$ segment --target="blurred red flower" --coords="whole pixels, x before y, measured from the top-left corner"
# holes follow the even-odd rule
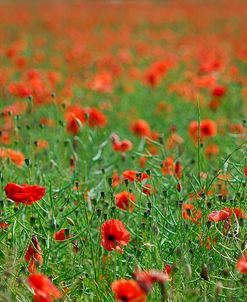
[[[115,197],[117,207],[123,210],[129,210],[129,212],[132,212],[134,208],[134,204],[135,200],[136,199],[134,194],[126,191],[124,191],[122,192],[117,194],[116,193],[114,197]]]
[[[242,273],[245,274],[247,274],[247,252],[245,252],[245,254],[240,258],[238,260],[236,264],[237,269]]]
[[[146,121],[142,119],[139,119],[137,120],[131,124],[130,129],[134,134],[140,137],[149,137],[151,133],[151,129],[149,125]]]
[[[55,299],[60,299],[62,296],[61,292],[60,292],[48,277],[42,274],[33,274],[29,276],[28,281],[29,286],[34,290],[34,295],[33,300],[36,302],[51,302]]]
[[[69,230],[64,228],[57,232],[53,235],[53,239],[57,241],[61,241],[65,240],[72,237],[71,236],[70,234],[69,236]]]
[[[147,298],[145,293],[139,285],[135,280],[129,280],[121,279],[113,282],[111,286],[115,296],[117,302],[124,302],[122,301],[129,302],[145,302]]]
[[[24,258],[27,263],[29,263],[28,270],[31,273],[35,273],[36,271],[36,263],[38,263],[40,265],[44,264],[43,263],[43,258],[41,253],[41,249],[39,245],[37,237],[33,235],[32,238],[32,242],[29,246],[25,254]]]
[[[5,192],[8,199],[15,201],[18,206],[19,202],[29,206],[43,198],[45,194],[46,190],[46,188],[41,186],[31,186],[27,184],[18,185],[14,183],[8,183],[5,188]]]

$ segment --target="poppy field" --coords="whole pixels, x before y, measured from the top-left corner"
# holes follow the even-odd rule
[[[0,1],[0,302],[34,302],[71,301],[108,302],[247,301],[247,189],[247,133],[247,1],[105,1],[21,1]]]

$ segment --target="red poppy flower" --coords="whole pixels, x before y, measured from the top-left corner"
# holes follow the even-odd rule
[[[9,226],[11,225],[5,222],[2,223],[0,223],[0,228],[5,229]]]
[[[106,116],[101,112],[98,109],[94,108],[87,108],[85,110],[88,115],[88,119],[87,120],[89,126],[92,127],[102,127],[106,126],[106,125],[108,121]]]
[[[34,297],[34,301],[45,302],[51,302],[55,299],[59,299],[63,296],[60,292],[47,276],[40,274],[33,274],[29,276],[28,280],[29,286],[33,289],[35,294]]]
[[[150,292],[154,283],[157,282],[161,284],[165,283],[165,282],[169,281],[169,274],[166,272],[162,272],[154,270],[146,271],[144,271],[136,270],[133,275],[135,279],[140,286],[144,291],[147,295]]]
[[[133,133],[140,137],[149,137],[151,133],[151,130],[149,125],[145,120],[141,119],[139,119],[131,124],[130,129]]]
[[[244,173],[247,178],[247,164],[244,169]]]
[[[213,211],[208,217],[208,221],[216,222],[220,221],[225,220],[230,216],[231,216],[232,213],[231,212],[228,208],[225,208],[225,209],[217,211]]]
[[[156,190],[155,189],[152,185],[148,184],[145,184],[143,188],[142,187],[142,192],[147,195],[149,195],[156,194]]]
[[[247,274],[247,253],[246,253],[240,258],[239,258],[236,264],[237,269],[242,273],[245,274]]]
[[[68,132],[74,135],[78,134],[80,130],[80,125],[84,124],[86,121],[86,110],[81,107],[77,105],[73,105],[68,107],[64,115],[64,117],[67,122],[67,128],[66,128]]]
[[[194,210],[194,205],[190,204],[183,204],[182,209],[182,215],[183,219],[188,220],[192,221],[191,222],[195,223],[200,219],[202,215],[200,210]]]
[[[143,172],[137,172],[133,170],[125,170],[122,174],[123,179],[126,179],[130,181],[135,181],[135,180],[139,181],[143,181],[147,179],[148,178],[149,178],[148,174],[147,174]]]
[[[215,122],[209,119],[205,119],[207,120],[201,120],[200,125],[200,136],[201,140],[204,140],[206,138],[212,137],[216,135],[217,133],[217,126]],[[194,142],[197,143],[198,137],[198,122],[196,121],[191,121],[189,125],[189,134]]]
[[[164,176],[168,175],[172,175],[174,172],[174,161],[173,157],[167,157],[163,162],[162,172]]]
[[[112,137],[112,149],[115,151],[119,152],[124,153],[132,149],[132,143],[128,140],[127,139],[120,141],[119,138],[116,134],[113,134]]]
[[[123,210],[129,210],[131,212],[133,211],[135,199],[136,199],[134,194],[132,193],[126,192],[128,191],[123,191],[123,192],[116,194],[115,197],[117,207]]]
[[[104,223],[103,224],[101,228],[101,235],[102,239],[101,240],[101,244],[105,250],[110,251],[114,250],[118,250],[121,253],[123,253],[122,246],[126,246],[129,243],[130,239],[130,234],[126,229],[124,225],[121,221],[114,219],[110,219],[112,220],[109,220]]]
[[[26,262],[29,263],[28,270],[31,273],[35,273],[36,271],[36,263],[40,263],[38,264],[41,265],[43,264],[43,258],[41,253],[41,249],[38,243],[38,239],[33,234],[32,238],[32,242],[29,246],[26,252],[24,257]]]
[[[61,241],[65,240],[72,237],[71,236],[70,234],[69,236],[69,230],[67,229],[61,229],[61,230],[57,232],[53,235],[53,239],[57,241]]]
[[[8,199],[15,201],[18,206],[19,202],[29,206],[43,198],[45,194],[46,188],[41,186],[31,186],[27,184],[18,185],[14,183],[8,183],[5,188],[5,192]]]
[[[145,302],[147,298],[145,293],[139,285],[135,280],[129,280],[121,279],[113,282],[111,286],[115,296],[117,302],[124,302],[122,301],[129,302]]]
[[[214,88],[212,92],[212,95],[216,97],[220,97],[224,95],[226,90],[225,91],[225,87],[221,86],[218,86],[214,87]]]

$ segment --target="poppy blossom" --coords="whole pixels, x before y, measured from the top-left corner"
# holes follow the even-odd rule
[[[41,253],[41,249],[39,245],[37,237],[33,235],[32,238],[32,242],[29,246],[25,254],[24,258],[27,263],[29,263],[28,270],[31,273],[35,273],[36,271],[36,263],[38,263],[40,265],[44,264],[43,263],[43,258]]]
[[[53,235],[53,239],[57,241],[61,241],[65,240],[72,237],[71,236],[70,234],[69,236],[69,230],[67,229],[61,229],[61,230],[57,232]]]
[[[215,122],[209,119],[205,119],[200,121],[200,132],[198,129],[198,122],[196,121],[191,121],[189,125],[189,134],[193,141],[196,143],[198,139],[198,130],[200,133],[200,137],[202,141],[206,138],[213,137],[217,134],[217,126]]]
[[[111,286],[112,290],[115,295],[116,301],[119,302],[145,302],[147,298],[145,293],[138,283],[134,280],[129,280],[121,279],[113,282]]]
[[[244,169],[244,173],[247,178],[247,164]]]
[[[143,181],[149,178],[148,174],[147,174],[143,172],[137,172],[133,170],[125,170],[122,174],[123,179],[125,179],[131,181],[135,181],[135,180],[139,181]]]
[[[98,109],[94,108],[89,108],[85,109],[85,111],[88,116],[87,121],[89,126],[94,128],[95,127],[102,127],[106,126],[106,125],[108,121],[107,117],[100,111]]]
[[[11,225],[5,222],[1,222],[0,225],[0,229],[3,228],[1,229],[5,229],[9,226]]]
[[[236,266],[239,272],[244,273],[242,274],[247,274],[247,253],[246,253],[241,257],[239,258],[236,264]]]
[[[225,208],[225,209],[217,211],[213,211],[208,217],[208,221],[215,222],[216,222],[220,221],[225,220],[230,216],[231,216],[231,213],[228,208]]]
[[[115,197],[117,207],[123,210],[129,210],[131,212],[133,211],[135,199],[136,199],[134,194],[126,191],[124,191],[122,192],[117,194],[116,193],[114,197]]]
[[[45,302],[51,302],[55,299],[60,299],[62,296],[61,292],[60,292],[48,277],[42,274],[31,274],[28,279],[28,283],[30,287],[34,290],[34,301]]]
[[[149,125],[146,121],[142,119],[139,119],[137,120],[131,124],[130,129],[134,134],[140,137],[149,137],[151,133],[151,130]]]
[[[120,141],[118,135],[114,134],[113,134],[111,138],[112,138],[112,148],[114,151],[124,153],[132,149],[132,143],[128,140],[127,139]]]
[[[222,97],[225,93],[226,90],[225,87],[221,86],[216,86],[212,91],[212,95],[216,97]]]
[[[194,223],[195,223],[200,219],[202,215],[200,210],[199,209],[197,210],[194,209],[194,205],[190,204],[183,204],[182,209],[182,215],[183,219],[188,220],[189,220]]]
[[[151,195],[156,193],[156,191],[154,187],[153,186],[149,184],[145,184],[142,189],[142,192],[147,195]]]
[[[151,291],[153,284],[157,282],[158,283],[162,284],[170,280],[169,279],[170,274],[167,273],[167,271],[163,272],[157,271],[156,270],[144,271],[136,270],[133,275],[135,277],[134,278],[140,286],[144,291],[147,294]]]
[[[77,105],[72,105],[74,106],[69,106],[66,110],[64,117],[67,123],[67,127],[66,128],[68,132],[74,135],[78,134],[80,130],[80,125],[84,124],[86,121],[86,110],[81,107]]]
[[[120,221],[116,219],[111,219],[103,223],[103,224],[101,228],[101,244],[104,249],[108,251],[117,250],[121,253],[123,253],[122,245],[123,246],[125,246],[129,243],[130,239],[130,234],[126,229],[123,223]]]
[[[46,188],[41,186],[31,186],[27,184],[18,185],[14,183],[8,183],[5,188],[5,192],[8,199],[15,201],[18,206],[19,202],[29,206],[43,198],[45,194],[46,190]]]
[[[13,162],[16,166],[21,167],[23,166],[25,162],[25,158],[22,152],[18,151],[8,148],[0,148],[0,158],[1,158],[5,160],[9,158],[11,162]]]

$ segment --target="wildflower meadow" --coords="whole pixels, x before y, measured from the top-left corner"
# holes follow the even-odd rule
[[[8,0],[0,2],[0,302],[51,302],[56,301],[115,302],[247,302],[247,135],[247,2],[239,0],[122,1]]]

